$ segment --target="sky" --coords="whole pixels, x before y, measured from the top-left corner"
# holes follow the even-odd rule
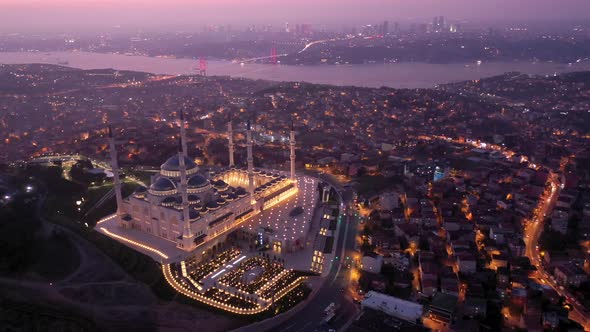
[[[334,25],[357,24],[369,24],[384,20],[405,22],[411,20],[418,20],[440,15],[453,19],[472,21],[519,20],[543,20],[590,19],[590,0],[0,0],[0,32],[54,31],[87,30],[112,27],[117,25],[150,28],[181,26],[193,26],[197,27],[207,24],[231,24],[236,26],[252,24],[283,24],[284,22]]]

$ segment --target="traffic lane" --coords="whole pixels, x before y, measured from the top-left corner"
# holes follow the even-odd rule
[[[330,303],[339,301],[337,296],[341,295],[340,290],[340,285],[335,282],[338,278],[338,272],[340,260],[335,259],[331,266],[328,274],[324,283],[313,300],[293,318],[283,323],[273,330],[289,332],[296,332],[305,329],[309,329],[310,321],[314,326],[318,325],[324,317],[324,310]],[[340,227],[338,234],[338,238],[343,240],[338,241],[334,252],[335,257],[339,256],[346,241],[344,237],[346,226],[342,225],[345,227]]]
[[[337,244],[334,253],[334,260],[331,265],[329,272],[324,283],[313,300],[293,318],[283,323],[273,330],[288,332],[298,332],[303,330],[316,329],[321,329],[320,323],[325,316],[324,309],[331,303],[342,304],[346,314],[345,316],[337,317],[334,323],[338,325],[344,325],[356,310],[355,304],[350,299],[346,302],[345,292],[348,286],[347,277],[350,270],[341,268],[340,267],[343,257],[339,257],[344,246],[345,250],[345,254],[351,255],[354,251],[354,246],[357,233],[358,219],[347,214],[345,224],[339,228]],[[346,238],[343,236],[347,234]]]
[[[552,210],[556,201],[560,194],[559,186],[556,185],[556,189],[550,194],[552,195],[544,205],[536,219],[537,220],[529,231],[533,233],[529,238],[530,244],[527,248],[527,256],[531,258],[531,262],[538,268],[538,272],[542,278],[540,279],[545,279],[547,284],[553,288],[559,295],[566,298],[567,302],[571,304],[573,309],[570,313],[570,317],[572,320],[584,322],[583,326],[586,328],[588,318],[584,313],[585,307],[579,303],[579,301],[568,291],[564,289],[562,290],[551,278],[549,274],[542,265],[538,250],[538,241],[543,229],[544,219],[548,211]]]
[[[345,255],[351,255],[354,251],[354,246],[356,238],[356,230],[358,219],[347,216],[348,235],[345,239],[346,227],[340,227],[338,235],[339,240],[335,252],[335,258],[325,282],[313,301],[304,309],[298,314],[296,319],[292,319],[280,325],[276,330],[287,332],[297,332],[310,329],[321,329],[324,327],[320,323],[325,316],[324,309],[332,302],[340,305],[337,315],[333,324],[336,326],[344,326],[356,311],[356,306],[350,297],[346,296],[346,292],[348,284],[349,269],[340,267],[344,258],[339,256],[345,246]]]
[[[350,267],[342,267],[337,279],[337,283],[340,287],[340,296],[338,297],[340,302],[334,302],[340,304],[340,307],[336,314],[335,320],[328,324],[328,327],[337,330],[341,328],[348,323],[351,318],[357,313],[358,307],[354,302],[349,290]],[[341,262],[344,266],[351,265],[352,267],[352,258],[355,252],[354,250],[354,246],[356,239],[356,231],[351,231],[349,228],[349,233],[346,239],[345,248],[346,250]],[[349,222],[349,227],[352,229],[356,229],[356,218],[352,218],[348,218],[353,220]],[[350,262],[345,258],[350,257]]]
[[[341,283],[342,279],[337,277],[333,284],[322,287],[316,296],[316,298],[292,319],[280,325],[280,326],[273,330],[285,332],[297,332],[321,329],[322,325],[321,323],[325,316],[324,310],[331,303],[339,304],[342,300],[343,293],[340,289],[342,288]],[[325,282],[330,284],[330,279]],[[340,308],[338,310],[339,313]]]

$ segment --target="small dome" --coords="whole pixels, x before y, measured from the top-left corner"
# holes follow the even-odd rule
[[[188,195],[188,200],[190,204],[196,204],[200,202],[201,201],[199,196],[195,195]]]
[[[147,192],[147,188],[143,186],[139,186],[135,191],[133,195],[135,197],[141,199],[145,198]]]
[[[139,186],[135,191],[135,193],[143,193],[147,192],[147,188],[143,186]]]
[[[212,210],[218,209],[219,207],[219,206],[216,201],[211,201],[206,204],[207,209]]]
[[[200,218],[200,213],[194,209],[190,209],[189,212],[189,219],[191,220],[195,220]]]
[[[205,187],[209,185],[209,181],[203,176],[200,174],[196,174],[192,176],[191,176],[188,181],[188,187],[191,188],[200,188]]]
[[[220,197],[217,199],[217,203],[220,205],[222,205],[226,203],[226,200],[224,198]]]
[[[172,196],[169,196],[163,199],[162,204],[165,204],[170,205],[175,203],[176,202],[176,198]]]
[[[155,182],[151,184],[150,189],[150,190],[158,192],[161,192],[175,190],[176,188],[175,184],[169,179],[165,177],[159,177]]]
[[[162,172],[179,172],[180,170],[180,159],[178,155],[175,155],[171,157],[163,164],[160,166]],[[184,160],[187,172],[188,173],[190,174],[195,172],[198,168],[197,164],[191,159],[187,157],[184,157]],[[193,172],[188,172],[191,171]]]

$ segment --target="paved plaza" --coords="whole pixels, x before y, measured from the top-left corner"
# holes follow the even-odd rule
[[[317,179],[306,176],[297,176],[298,188],[298,192],[294,195],[269,208],[254,216],[249,220],[243,223],[242,228],[250,233],[254,234],[261,228],[265,228],[272,231],[272,237],[276,239],[294,243],[299,242],[295,245],[303,246],[309,230],[311,221],[316,204],[318,195],[317,190]],[[300,207],[304,210],[301,214],[294,216],[289,215],[296,207]]]

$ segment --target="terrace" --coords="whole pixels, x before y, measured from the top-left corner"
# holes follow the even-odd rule
[[[274,301],[278,300],[296,289],[305,278],[295,271],[286,269],[282,264],[267,257],[257,256],[248,257],[235,249],[229,249],[210,259],[198,262],[193,258],[182,262],[164,266],[164,273],[167,280],[175,290],[187,296],[202,302],[227,311],[240,314],[255,314],[266,310]]]

